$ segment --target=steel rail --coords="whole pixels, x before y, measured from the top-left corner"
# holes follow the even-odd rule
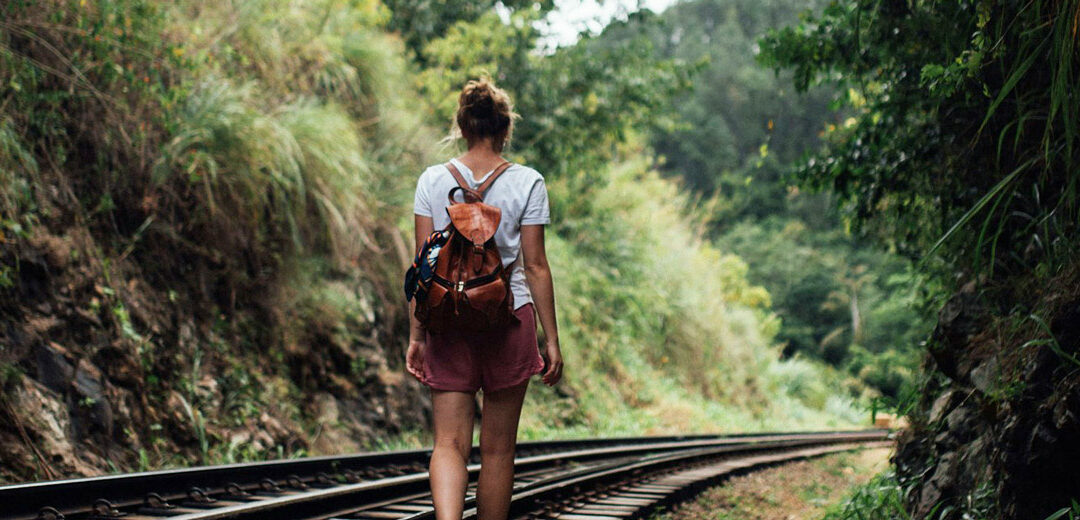
[[[369,508],[363,505],[407,497],[411,498],[422,494],[429,484],[427,471],[419,474],[315,490],[171,517],[174,520],[296,520],[319,520],[357,513]],[[711,446],[700,440],[691,447],[670,443],[673,453],[653,453],[632,458],[626,449],[591,450],[616,454],[624,460],[573,470],[518,487],[516,502],[520,508],[522,500],[532,498],[537,492],[542,494],[612,475],[619,475],[651,468],[669,467],[701,458],[851,442],[879,440],[885,436],[883,432],[788,437],[772,436],[766,440],[756,440],[715,443]],[[572,453],[523,458],[515,466],[515,470],[547,465],[557,461],[577,458]],[[420,519],[434,518],[432,510],[401,518]],[[479,465],[470,465],[468,469],[470,476],[479,471]]]
[[[49,518],[38,514],[46,507],[72,518],[90,518],[94,512],[94,501],[105,499],[109,508],[129,509],[144,505],[162,505],[159,517],[173,517],[192,508],[200,509],[214,507],[213,511],[249,508],[254,497],[243,497],[236,493],[256,493],[272,491],[284,498],[302,502],[301,496],[320,496],[319,491],[363,490],[374,500],[380,499],[377,489],[394,489],[393,493],[424,492],[415,482],[427,483],[426,465],[431,449],[422,449],[204,467],[16,485],[0,487],[1,520]],[[670,451],[696,446],[728,446],[773,440],[845,435],[852,432],[797,432],[789,434],[694,435],[684,436],[642,437],[525,442],[518,443],[517,450],[520,454],[537,453],[520,458],[515,472],[551,466],[654,451]],[[225,495],[239,501],[235,506],[217,507],[229,502],[211,503],[211,497]],[[186,501],[185,509],[163,510],[168,502]],[[193,488],[198,490],[205,502],[191,501]],[[274,503],[275,498],[264,498],[259,504]],[[472,464],[470,472],[478,472],[479,464]],[[478,449],[474,446],[472,459],[476,459]]]
[[[565,520],[615,520],[649,517],[651,513],[692,496],[694,492],[723,478],[750,472],[759,468],[822,455],[855,449],[861,446],[889,446],[892,442],[864,441],[806,446],[794,446],[758,454],[747,454],[730,458],[723,458],[720,462],[705,460],[680,461],[676,454],[666,460],[632,465],[581,477],[571,482],[561,482],[528,492],[517,494],[512,498],[509,518],[516,520],[533,520],[539,518],[557,518]],[[433,510],[422,514],[403,517],[399,520],[434,519]],[[464,512],[463,520],[478,520],[476,507]]]
[[[511,500],[509,517],[534,518],[544,505],[562,502],[586,495],[596,494],[598,486],[605,488],[611,487],[610,481],[614,480],[623,482],[645,480],[658,473],[677,468],[718,459],[733,460],[776,453],[787,454],[801,450],[884,440],[888,433],[883,431],[869,431],[862,433],[856,433],[781,441],[773,441],[757,445],[702,448],[660,454],[630,462],[568,474],[564,477],[558,476],[515,488]],[[475,497],[468,497],[463,520],[477,520]],[[397,520],[430,520],[435,518],[434,511],[429,510],[402,517]],[[347,514],[327,517],[312,517],[323,519],[352,516]],[[792,455],[782,455],[776,460],[784,460]]]
[[[337,474],[350,471],[360,478],[369,479],[390,476],[403,468],[411,467],[416,471],[423,471],[418,465],[426,465],[432,449],[414,449],[382,452],[366,452],[341,456],[327,456],[173,469],[0,486],[0,504],[4,505],[0,520],[34,518],[42,507],[52,507],[67,516],[90,513],[93,501],[104,498],[117,507],[128,507],[142,503],[148,494],[156,493],[171,501],[184,496],[193,488],[208,489],[234,483],[245,485],[260,482],[267,479],[283,483],[294,475],[311,480],[320,473]],[[656,442],[677,442],[683,440],[745,437],[749,434],[725,435],[707,435],[665,436],[518,442],[518,452],[525,454],[619,444],[629,445]],[[479,461],[478,447],[474,447],[471,459]]]

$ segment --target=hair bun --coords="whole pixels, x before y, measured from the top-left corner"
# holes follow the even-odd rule
[[[469,80],[460,93],[457,114],[454,120],[463,137],[470,141],[479,138],[496,137],[496,149],[501,150],[502,146],[509,138],[512,128],[512,119],[518,115],[513,112],[511,100],[506,92],[494,85],[489,78],[484,77],[477,80]]]
[[[495,116],[495,103],[494,99],[489,92],[482,92],[473,97],[467,108],[467,109],[474,117],[483,118],[489,118]]]
[[[465,103],[463,108],[469,112],[472,116],[485,118],[494,115],[495,109],[495,104],[494,93],[487,81],[483,80],[469,86],[465,96]]]

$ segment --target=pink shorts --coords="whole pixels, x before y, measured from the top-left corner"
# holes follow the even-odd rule
[[[451,332],[427,335],[427,347],[424,354],[423,383],[433,389],[440,390],[475,392],[482,387],[487,392],[514,386],[543,371],[545,363],[540,354],[536,337],[536,325],[533,304],[528,303],[513,311],[520,321],[504,329],[481,333],[469,333]]]

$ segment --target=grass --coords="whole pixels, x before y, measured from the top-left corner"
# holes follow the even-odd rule
[[[824,515],[823,520],[907,520],[911,518],[904,507],[903,492],[894,473],[891,469],[875,477],[868,483],[858,488],[842,503],[832,508]]]

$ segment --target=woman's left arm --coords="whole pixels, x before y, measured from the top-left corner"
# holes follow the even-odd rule
[[[548,360],[548,367],[541,380],[551,387],[561,379],[563,366],[558,333],[554,299],[553,281],[546,255],[544,240],[544,225],[521,225],[521,233],[523,260],[526,278],[545,338],[545,350]]]
[[[415,306],[419,303],[414,297],[409,304],[409,318],[410,324],[409,341],[406,353],[406,368],[408,372],[422,382],[424,372],[423,359],[426,346],[426,331],[415,315]],[[431,217],[417,214],[414,218],[414,227],[415,249],[414,255],[418,254],[423,243],[433,231],[433,221]]]

